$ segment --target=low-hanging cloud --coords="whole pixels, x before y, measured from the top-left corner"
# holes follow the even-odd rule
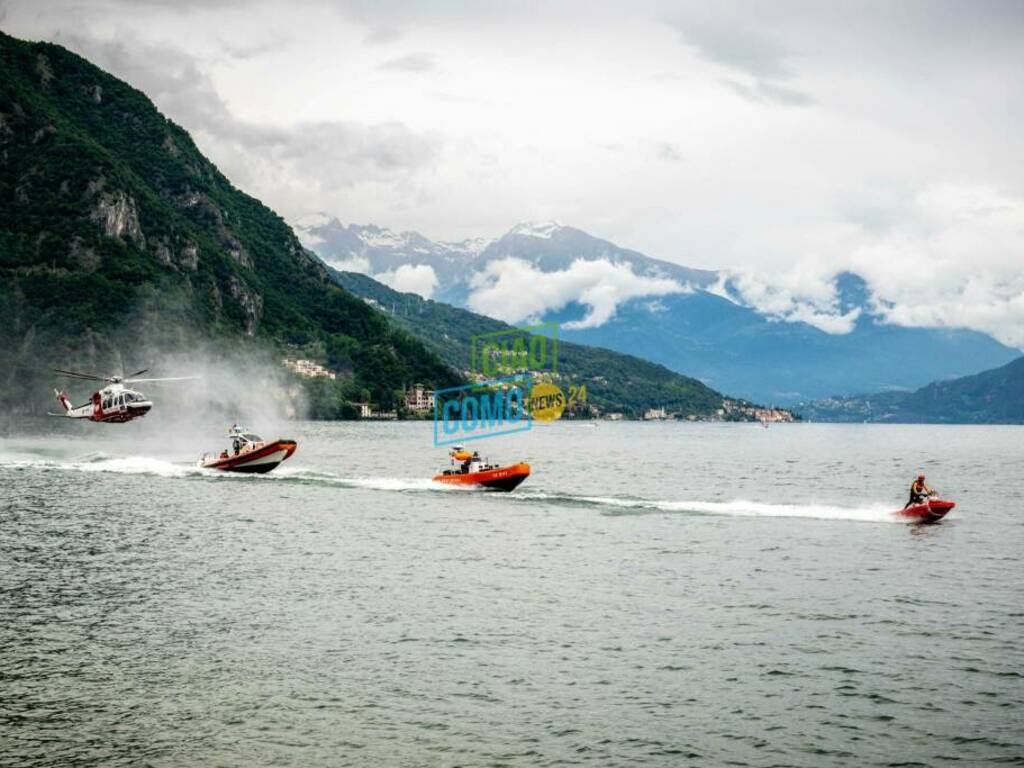
[[[753,270],[727,272],[714,291],[738,300],[780,320],[807,322],[833,334],[850,332],[862,311],[842,308],[836,289],[836,274],[847,269],[864,278],[870,295],[868,310],[879,321],[909,327],[968,328],[988,333],[1009,346],[1024,347],[1024,200],[984,186],[935,185],[922,190],[903,211],[903,221],[880,228],[865,224],[847,237],[849,244],[822,258],[802,258],[790,269],[765,273]]]
[[[474,311],[512,323],[540,317],[548,312],[560,310],[573,301],[588,307],[587,313],[581,320],[568,323],[564,327],[579,329],[597,327],[612,319],[620,303],[636,298],[688,292],[690,288],[668,278],[639,276],[627,264],[615,263],[607,259],[591,260],[576,259],[567,269],[545,272],[523,259],[508,258],[491,262],[471,278],[469,305]]]
[[[431,266],[423,264],[404,264],[393,270],[373,275],[373,277],[397,291],[405,293],[415,293],[426,299],[431,299],[438,284],[438,279],[434,270]]]
[[[347,259],[330,259],[326,260],[327,264],[338,271],[359,273],[368,275],[372,275],[372,267],[368,258],[361,256],[353,256]]]
[[[870,284],[881,315],[891,324],[936,327],[966,327],[987,332],[1009,345],[1024,348],[1024,198],[1006,195],[986,186],[936,185],[923,190],[914,200],[912,226],[863,244],[851,254],[851,264]]]
[[[785,275],[775,275],[770,282],[756,273],[748,271],[735,271],[723,272],[719,281],[711,290],[715,293],[731,300],[737,300],[773,318],[787,322],[804,322],[830,334],[845,334],[851,332],[862,312],[861,308],[853,308],[842,312],[834,284],[834,277],[813,277],[808,280],[808,273],[799,270]]]

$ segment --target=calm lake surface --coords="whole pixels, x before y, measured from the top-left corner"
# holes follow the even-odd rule
[[[0,759],[3,766],[478,766],[623,765],[866,766],[1024,763],[1024,427],[825,425],[557,424],[474,444],[496,462],[531,461],[535,474],[510,496],[433,487],[428,477],[447,465],[444,450],[431,447],[431,424],[290,423],[282,436],[299,439],[299,452],[276,472],[263,478],[211,474],[192,467],[196,454],[223,444],[160,436],[144,421],[125,425],[60,425],[64,437],[15,437],[0,441]],[[891,519],[918,470],[959,507],[941,525],[911,526]]]

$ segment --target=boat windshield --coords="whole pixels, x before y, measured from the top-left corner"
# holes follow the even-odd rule
[[[245,433],[240,436],[246,441],[256,443],[263,442],[263,439],[259,436],[253,433]]]

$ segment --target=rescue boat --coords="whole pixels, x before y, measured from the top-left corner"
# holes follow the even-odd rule
[[[930,523],[939,521],[943,518],[955,507],[955,502],[937,499],[929,499],[924,502],[910,506],[895,513],[898,517],[914,522]]]
[[[434,476],[433,481],[444,484],[466,486],[508,492],[513,490],[530,475],[530,464],[520,463],[503,467],[497,465],[484,463],[478,453],[466,451],[461,446],[457,446],[449,452],[453,468]]]
[[[201,468],[232,472],[263,474],[273,470],[295,452],[297,444],[294,440],[280,439],[269,442],[263,440],[260,436],[250,432],[246,432],[235,425],[230,429],[228,434],[232,441],[231,451],[225,450],[215,456],[204,455],[197,463]]]

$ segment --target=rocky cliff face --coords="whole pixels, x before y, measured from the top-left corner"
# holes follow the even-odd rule
[[[135,201],[131,196],[119,191],[102,194],[91,212],[90,219],[99,225],[103,233],[107,236],[123,240],[128,239],[136,243],[141,247],[145,247],[145,239],[139,221],[138,213]]]
[[[0,368],[35,359],[38,367],[69,367],[90,349],[89,366],[132,356],[134,350],[191,339],[251,339],[272,344],[316,344],[352,350],[352,384],[391,394],[406,381],[443,385],[459,379],[419,343],[392,328],[382,315],[331,282],[321,264],[307,254],[283,219],[235,188],[197,149],[187,133],[160,114],[144,95],[56,45],[23,43],[0,33],[0,320],[10,331],[0,346]],[[387,366],[379,364],[370,349],[388,352]],[[29,339],[29,350],[15,354]]]

